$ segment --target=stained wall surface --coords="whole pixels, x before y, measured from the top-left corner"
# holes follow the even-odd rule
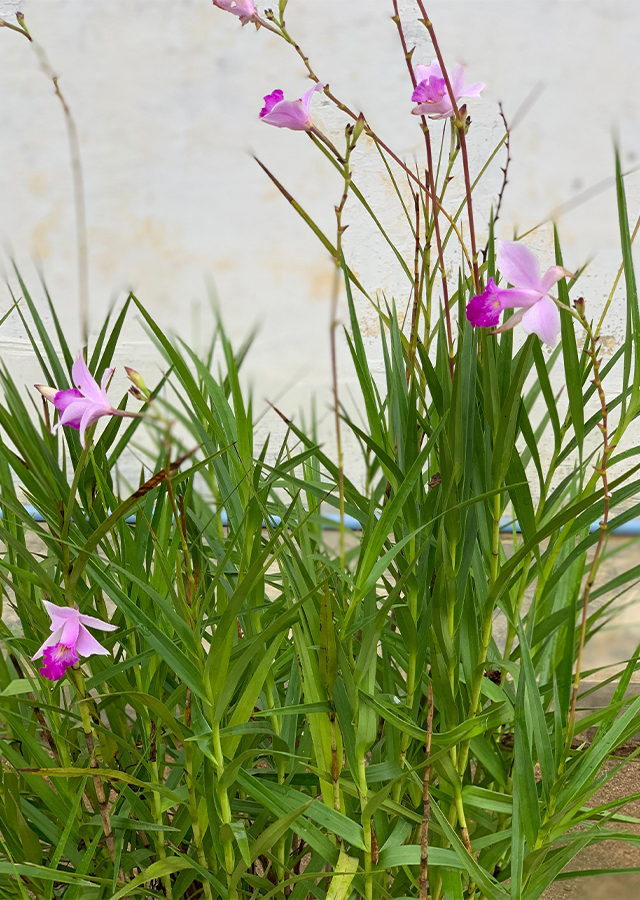
[[[89,248],[92,333],[96,332],[109,305],[133,289],[163,326],[202,346],[212,319],[209,300],[214,284],[224,321],[236,341],[260,327],[246,370],[259,408],[266,396],[291,414],[318,392],[323,416],[329,379],[329,322],[333,267],[327,253],[255,163],[257,154],[333,240],[335,229],[333,208],[343,190],[339,177],[304,134],[270,128],[258,119],[263,96],[278,86],[295,98],[309,86],[300,58],[279,39],[213,7],[210,0],[26,0],[22,5],[30,31],[45,49],[78,125],[85,179]],[[601,309],[620,262],[613,180],[613,139],[620,143],[632,218],[640,211],[640,116],[637,92],[640,4],[631,0],[429,0],[428,7],[447,61],[467,64],[469,80],[487,83],[481,99],[469,102],[471,169],[474,178],[503,134],[498,102],[513,125],[509,181],[497,229],[504,238],[556,219],[570,269],[589,261],[583,291],[594,316]],[[65,326],[79,342],[74,221],[67,135],[61,109],[28,41],[8,29],[0,29],[0,238],[6,270],[13,254],[38,299],[43,297],[35,269],[41,267]],[[289,0],[288,26],[320,76],[352,108],[364,110],[370,123],[407,163],[424,165],[422,133],[411,112],[411,89],[393,21],[391,0]],[[384,240],[350,199],[345,212],[347,258],[372,294],[382,292],[404,309],[410,290]],[[364,138],[353,160],[354,177],[408,261],[413,251],[399,206],[375,150]],[[36,376],[33,357],[16,316],[0,327],[0,355],[27,384]],[[413,0],[401,0],[400,8],[415,62],[429,63],[434,56]],[[118,362],[156,369],[146,338],[133,317],[118,352]],[[485,220],[500,188],[505,155],[501,149],[475,195],[478,217]],[[314,122],[337,143],[347,121],[320,95],[313,100]],[[618,290],[604,334],[605,349],[612,353],[624,333],[623,293]],[[372,349],[372,368],[378,372],[377,318],[361,296],[358,307]],[[546,264],[552,263],[551,232],[547,223],[528,239]],[[344,344],[339,351],[346,396],[353,381]],[[453,202],[461,197],[462,182],[457,174],[448,191]],[[0,14],[10,18],[18,3],[0,0]],[[1,286],[0,313],[9,306],[9,292]]]

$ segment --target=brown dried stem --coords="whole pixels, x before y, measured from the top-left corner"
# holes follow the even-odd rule
[[[458,130],[463,164],[472,255],[474,284],[477,292],[481,286],[479,274],[472,200],[471,182],[468,161],[468,155],[466,143],[466,132],[468,125],[465,105],[458,109],[456,100],[432,24],[427,15],[423,0],[417,0],[418,6],[423,16],[422,20],[429,33],[442,72],[454,113],[453,121]]]
[[[411,322],[409,356],[409,366],[407,370],[407,384],[409,384],[410,377],[414,367],[414,358],[417,339],[417,329],[419,317],[420,301],[421,272],[420,267],[421,246],[420,239],[420,197],[417,192],[411,191],[414,199],[415,217],[415,239],[413,300]]]
[[[443,299],[449,347],[449,362],[451,375],[453,378],[453,340],[445,265],[438,215],[440,210],[444,211],[436,192],[436,187],[434,178],[430,134],[426,117],[421,115],[421,124],[424,136],[427,156],[427,169],[428,189],[424,192],[433,199],[433,216],[439,262],[442,278]],[[399,13],[397,0],[393,0],[394,14],[392,18],[397,28],[410,78],[415,90],[417,84],[417,80],[412,62],[413,53],[415,48],[408,50],[403,28]],[[461,243],[462,239],[458,232]]]
[[[505,146],[507,153],[505,164],[501,169],[503,173],[503,181],[499,192],[495,215],[493,220],[494,224],[499,218],[504,195],[508,180],[508,171],[511,160],[510,151],[510,136],[511,132],[501,102],[499,102],[499,112],[504,124],[506,137]]]

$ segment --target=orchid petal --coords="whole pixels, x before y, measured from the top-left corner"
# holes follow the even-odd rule
[[[79,434],[81,446],[86,449],[85,435],[86,429],[97,422],[101,416],[107,415],[109,411],[102,406],[92,403],[86,407],[81,420],[79,430]]]
[[[53,624],[58,620],[62,624],[67,620],[71,618],[76,618],[81,614],[73,607],[61,607],[56,605],[49,601],[43,600],[43,605]]]
[[[460,94],[460,97],[479,97],[482,90],[484,89],[485,85],[484,83],[474,83],[464,87]]]
[[[449,79],[454,96],[457,98],[462,95],[464,87],[465,66],[457,64],[449,75]]]
[[[85,657],[93,655],[109,655],[109,651],[98,642],[83,625],[80,625],[78,638],[75,646],[76,650],[81,656]]]
[[[83,614],[79,614],[79,621],[81,625],[105,631],[110,631],[117,630],[118,626],[109,623],[92,616]]]
[[[429,66],[419,65],[421,64],[416,65],[414,71],[418,83],[424,80],[427,80],[432,77],[438,78],[442,78],[443,76],[442,70],[437,59],[435,59]]]
[[[309,130],[311,123],[308,112],[303,107],[301,100],[291,101],[284,100],[275,105],[271,111],[261,117],[262,121],[280,128],[287,128],[291,130]]]
[[[239,17],[242,25],[247,24],[256,13],[256,9],[253,0],[213,0],[213,5],[221,9],[229,12]]]
[[[549,296],[544,296],[540,301],[526,311],[522,318],[523,329],[526,334],[534,333],[546,344],[551,347],[555,346],[561,328],[560,313],[554,301]]]
[[[530,307],[541,300],[544,295],[540,291],[515,288],[499,288],[498,291],[501,303],[503,309],[508,308]]]
[[[429,102],[421,103],[412,110],[412,114],[417,115],[426,115],[433,119],[441,119],[453,116],[453,109],[449,96],[443,96],[442,99],[436,102]]]
[[[501,273],[514,287],[534,290],[544,294],[541,285],[540,269],[537,259],[531,250],[520,242],[504,241],[498,241],[498,267]]]
[[[103,399],[108,403],[108,399],[106,395],[106,391],[110,380],[114,373],[115,369],[113,368],[107,368],[104,372],[101,380],[100,387],[101,394]]]
[[[499,334],[512,329],[521,322],[525,314],[526,310],[522,309],[515,313],[504,322],[499,328],[495,329],[495,334]]]
[[[78,637],[80,624],[78,615],[76,618],[69,618],[65,623],[63,627],[60,642],[70,647],[75,647]]]
[[[552,266],[546,271],[541,280],[541,286],[545,294],[548,293],[552,286],[556,284],[562,277],[572,277],[572,273],[568,272],[563,266]]]
[[[79,430],[82,419],[87,409],[93,406],[92,402],[83,397],[72,402],[65,408],[60,417],[58,425],[67,425]]]
[[[264,97],[265,105],[260,113],[260,117],[263,121],[276,127],[308,131],[312,126],[309,110],[309,105],[313,94],[324,88],[324,84],[318,82],[301,97],[293,101],[284,100],[282,91],[278,90]]]
[[[62,634],[63,626],[62,626],[48,636],[31,658],[32,662],[33,661],[43,656],[44,650],[59,643]]]
[[[56,391],[56,393],[52,401],[57,409],[62,412],[70,405],[78,399],[83,399],[83,393],[77,389],[73,388],[72,389]]]
[[[313,87],[306,92],[300,99],[302,103],[308,114],[309,110],[310,102],[312,97],[315,92],[320,91],[324,89],[325,85],[319,82],[317,82]]]
[[[81,353],[79,352],[72,366],[72,376],[74,384],[82,393],[83,396],[95,402],[101,402],[103,398],[98,385],[94,378],[91,374]]]

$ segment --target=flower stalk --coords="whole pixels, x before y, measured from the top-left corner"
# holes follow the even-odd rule
[[[423,814],[421,826],[420,843],[421,854],[419,886],[419,900],[427,900],[428,896],[428,832],[430,816],[430,804],[429,789],[431,765],[430,760],[434,707],[432,682],[429,678],[428,691],[427,734],[425,749],[426,764],[423,779]]]
[[[88,705],[89,700],[83,675],[77,663],[69,672],[72,681],[76,689],[86,747],[89,758],[89,764],[94,773],[92,776],[106,843],[111,862],[115,863],[115,846],[110,819],[109,806],[101,776],[96,772],[99,768],[95,747],[94,735]],[[120,867],[119,878],[124,883],[124,874]]]

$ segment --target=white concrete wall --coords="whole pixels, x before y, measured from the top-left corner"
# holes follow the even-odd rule
[[[328,331],[332,267],[327,255],[253,161],[251,151],[260,156],[331,235],[334,230],[333,207],[342,193],[339,178],[304,135],[270,128],[258,120],[263,95],[278,87],[297,97],[308,85],[298,57],[278,39],[212,7],[210,0],[23,0],[26,22],[47,52],[78,123],[85,175],[90,250],[92,327],[95,332],[110,301],[132,287],[163,324],[198,342],[208,317],[206,281],[214,279],[228,330],[238,339],[256,323],[262,328],[247,367],[259,400],[289,391],[280,404],[290,412],[329,382]],[[473,173],[502,134],[497,101],[502,100],[509,119],[538,84],[545,90],[513,132],[511,177],[498,230],[504,238],[556,216],[569,268],[593,260],[583,285],[589,309],[600,309],[619,264],[611,136],[618,133],[625,169],[640,164],[639,62],[640,4],[633,0],[430,0],[427,4],[447,61],[467,63],[469,80],[487,82],[482,99],[470,102]],[[39,259],[65,324],[78,335],[74,224],[67,141],[62,113],[26,39],[0,28],[0,242],[12,251],[39,296],[32,260]],[[387,0],[289,0],[288,27],[309,54],[317,72],[348,104],[364,110],[369,120],[406,160],[422,159],[422,137],[410,103],[411,90]],[[370,290],[382,289],[405,305],[408,293],[388,252],[350,201],[346,214],[348,256]],[[374,155],[362,148],[354,159],[354,176],[393,233],[400,237],[401,216]],[[32,379],[32,357],[16,320],[0,328],[0,354],[27,382]],[[430,62],[433,56],[423,27],[416,22],[413,0],[400,0],[415,62]],[[149,357],[139,329],[132,323],[117,358],[142,368]],[[337,140],[344,123],[322,96],[313,105],[316,123]],[[500,185],[501,154],[477,194],[477,209],[486,215]],[[621,292],[605,332],[612,349],[622,334]],[[640,213],[640,173],[626,179],[632,218]],[[541,229],[532,240],[546,264],[552,262],[548,230]],[[604,183],[604,190],[571,210],[570,205],[583,191]],[[359,306],[374,340],[377,322],[362,301]],[[0,16],[16,8],[15,0],[0,0]],[[0,286],[0,312],[8,305],[8,293]],[[346,382],[351,378],[344,348],[341,352]],[[450,196],[460,196],[460,181],[455,181]]]

